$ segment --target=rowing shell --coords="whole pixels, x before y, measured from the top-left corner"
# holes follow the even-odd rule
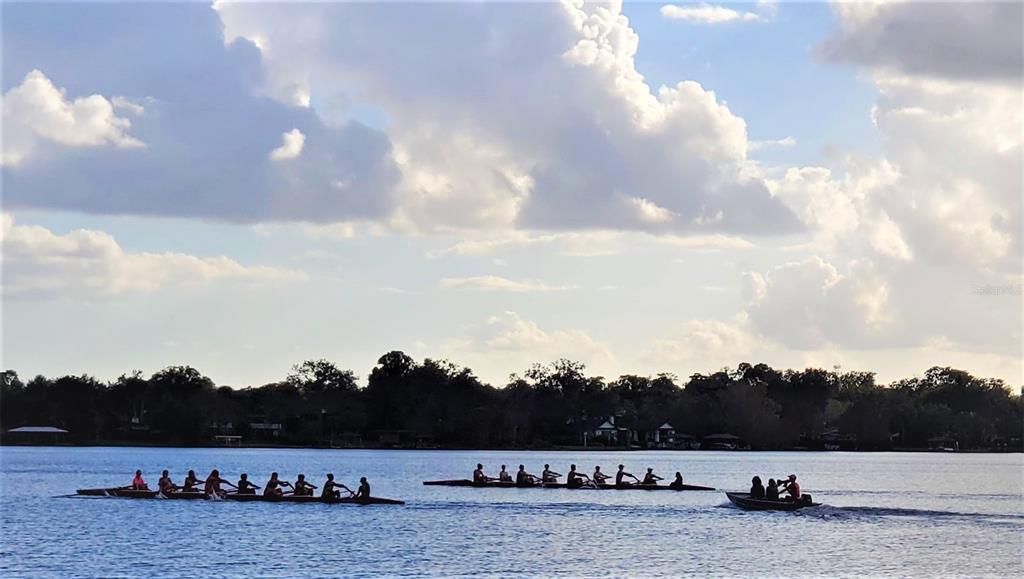
[[[617,486],[613,485],[607,485],[570,487],[567,483],[543,483],[528,485],[519,485],[514,482],[498,482],[476,483],[468,479],[454,479],[451,480],[424,481],[422,485],[431,486],[470,487],[485,488],[553,488],[575,490],[632,490],[655,491],[714,491],[713,487],[684,484],[680,486],[666,485],[650,485],[638,484]]]
[[[220,499],[244,502],[318,503],[331,504],[345,504],[368,505],[372,504],[391,505],[405,505],[404,501],[377,497],[361,498],[344,497],[340,498],[333,498],[314,496],[295,496],[291,495],[277,496],[270,496],[250,494],[227,493]],[[78,489],[77,494],[81,496],[100,496],[141,499],[208,499],[207,494],[200,492],[185,492],[163,493],[151,490],[136,490],[113,488],[104,489]]]

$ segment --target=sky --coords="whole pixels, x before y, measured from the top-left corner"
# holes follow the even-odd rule
[[[326,358],[364,378],[381,354],[397,348],[417,358],[452,359],[497,386],[534,364],[572,357],[597,375],[712,372],[744,362],[874,371],[882,383],[918,375],[939,364],[1024,385],[1022,266],[1022,5],[1018,3],[588,3],[571,1],[522,3],[4,3],[2,15],[2,365],[24,376],[88,373],[106,381],[126,372],[188,363],[221,384],[241,387],[277,381],[303,359]]]

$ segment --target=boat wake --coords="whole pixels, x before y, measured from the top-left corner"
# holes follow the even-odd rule
[[[900,517],[951,520],[960,519],[977,521],[982,520],[993,522],[1004,522],[1019,525],[1024,525],[1024,514],[977,513],[938,510],[885,507],[853,506],[840,507],[825,505],[803,509],[801,514],[823,518],[833,518]]]

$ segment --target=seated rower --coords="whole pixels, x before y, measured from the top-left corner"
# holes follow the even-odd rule
[[[141,470],[136,470],[131,486],[131,490],[149,490],[146,482],[144,481]]]
[[[590,479],[584,475],[576,471],[576,465],[572,464],[569,472],[567,475],[567,479],[566,483],[568,488],[579,488],[584,486],[585,482],[590,482]]]
[[[500,471],[497,479],[501,482],[512,482],[512,478],[510,473],[506,469],[506,465],[501,465]]]
[[[237,491],[237,487],[233,484],[221,478],[218,469],[213,469],[205,482],[204,491],[207,496],[223,496],[224,492],[220,487],[222,483],[235,488]]]
[[[656,485],[658,480],[659,481],[664,479],[658,476],[653,473],[653,468],[647,468],[647,471],[643,480],[641,484],[648,485]]]
[[[595,469],[591,479],[596,485],[603,485],[605,481],[612,477],[601,472],[600,466],[595,466]]]
[[[624,477],[630,477],[635,481],[639,482],[633,474],[624,471],[624,465],[618,465],[618,470],[615,476],[615,485],[618,487],[629,486],[633,486],[634,483],[630,483],[626,481],[623,481]]]
[[[491,477],[489,477],[484,474],[482,468],[482,464],[477,464],[476,468],[473,472],[473,482],[476,484],[485,484],[494,480],[496,480]]]
[[[779,492],[778,483],[771,477],[765,490],[765,498],[771,500],[779,500]]]
[[[675,478],[672,483],[669,484],[669,487],[675,489],[680,490],[684,487],[683,478],[681,474],[678,470],[675,474]]]
[[[251,495],[255,494],[255,489],[261,488],[248,480],[247,473],[241,473],[237,486],[237,493]]]
[[[360,484],[356,492],[353,496],[353,498],[360,499],[369,499],[371,495],[370,494],[370,486],[366,478],[367,477],[360,477]]]
[[[178,487],[174,485],[169,475],[169,470],[163,470],[162,475],[158,482],[158,488],[160,492],[166,494],[174,492]]]
[[[198,492],[197,485],[201,484],[205,484],[205,481],[198,479],[194,471],[195,470],[189,470],[183,484],[182,492]]]
[[[299,474],[296,481],[293,486],[293,496],[313,496],[313,489],[319,488],[305,480],[305,474]]]
[[[271,477],[265,485],[264,488],[264,496],[282,496],[284,493],[283,487],[288,486],[292,486],[290,482],[280,480],[277,472],[272,472]]]
[[[549,464],[545,464],[541,479],[542,483],[556,483],[558,478],[562,476],[561,474],[550,470]]]
[[[353,494],[349,489],[342,484],[335,481],[333,473],[327,473],[327,479],[323,486],[321,496],[323,498],[340,498],[340,491],[335,489],[336,487],[343,488]]]
[[[763,499],[766,495],[766,491],[759,476],[754,476],[752,479],[752,485],[750,491],[751,498],[759,499]]]
[[[519,465],[515,481],[518,486],[532,486],[536,484],[536,477],[526,472],[524,465]]]
[[[800,486],[797,482],[797,478],[795,474],[790,474],[786,481],[782,482],[782,489],[790,495],[785,499],[793,501],[799,501],[801,498],[801,490]]]

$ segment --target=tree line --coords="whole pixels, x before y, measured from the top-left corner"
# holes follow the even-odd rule
[[[582,363],[564,359],[513,375],[502,388],[484,383],[469,369],[444,360],[415,360],[399,350],[382,355],[361,388],[354,373],[325,360],[309,360],[295,366],[283,381],[239,389],[218,385],[191,366],[170,366],[147,377],[137,370],[106,383],[89,376],[35,377],[24,383],[13,369],[4,371],[0,399],[0,433],[17,426],[56,426],[69,431],[64,440],[75,443],[212,444],[217,436],[240,436],[245,443],[326,446],[406,446],[494,448],[536,448],[586,445],[620,447],[666,446],[652,434],[667,423],[675,429],[673,444],[691,444],[713,434],[729,434],[743,447],[774,449],[799,447],[874,450],[944,446],[966,449],[1020,450],[1024,417],[1022,398],[999,379],[979,378],[957,368],[933,367],[920,376],[877,385],[874,373],[816,369],[779,371],[765,364],[745,364],[708,374],[694,374],[684,381],[667,372],[653,376],[624,375],[612,380],[587,374]],[[615,431],[596,437],[600,425],[614,424]],[[4,434],[4,442],[15,441],[14,435]]]

